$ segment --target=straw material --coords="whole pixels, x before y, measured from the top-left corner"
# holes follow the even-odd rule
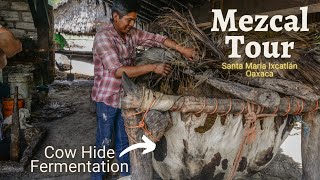
[[[224,62],[231,63],[239,63],[243,64],[251,62],[256,63],[281,63],[290,62],[298,64],[298,69],[288,70],[272,70],[274,77],[293,81],[302,82],[312,87],[316,90],[320,90],[320,28],[319,24],[312,24],[309,26],[310,32],[251,32],[247,33],[243,32],[223,32],[219,33],[215,32],[206,33],[197,27],[191,14],[183,15],[172,9],[165,9],[163,15],[159,16],[151,26],[151,31],[167,35],[182,45],[195,48],[198,53],[198,55],[192,63],[177,53],[175,53],[170,50],[166,50],[166,54],[171,54],[169,58],[161,57],[164,62],[169,63],[174,66],[173,71],[168,77],[157,79],[156,83],[160,83],[163,88],[164,92],[170,92],[172,82],[178,81],[180,84],[184,84],[184,88],[189,87],[194,87],[199,84],[194,78],[187,75],[183,75],[183,71],[190,71],[196,74],[210,73],[210,76],[218,77],[226,80],[239,81],[247,80],[250,86],[250,78],[245,77],[245,70],[222,70],[220,65]],[[268,41],[273,42],[295,42],[295,46],[293,50],[288,50],[292,58],[287,59],[275,58],[267,59],[261,54],[257,59],[250,59],[245,54],[245,45],[253,40],[260,43]],[[231,51],[231,47],[225,44],[225,35],[245,36],[245,44],[239,46],[238,50],[239,54],[242,54],[242,58],[236,59],[229,59],[227,58]],[[155,55],[153,61],[159,62],[159,57]],[[279,46],[279,53],[282,52],[281,46]],[[254,71],[264,71],[259,69]],[[152,58],[147,59],[152,60]]]

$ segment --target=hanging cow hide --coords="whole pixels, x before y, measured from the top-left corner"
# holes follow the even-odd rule
[[[236,115],[230,114],[226,116],[217,116],[211,117],[206,114],[202,114],[198,117],[193,114],[186,114],[178,112],[172,112],[173,125],[170,130],[166,133],[164,138],[157,144],[157,148],[161,149],[166,152],[164,157],[160,158],[154,155],[153,166],[162,179],[174,179],[178,180],[189,179],[212,179],[216,178],[221,179],[226,178],[232,166],[241,142],[244,137],[243,115]],[[264,118],[263,120],[258,121],[256,132],[257,132],[255,141],[252,144],[244,146],[244,150],[235,178],[243,178],[248,175],[256,172],[262,169],[268,165],[279,150],[280,146],[287,136],[292,128],[290,124],[291,120],[290,115],[289,118],[273,117]],[[208,125],[207,121],[210,121],[211,118],[214,123],[213,126],[203,133],[196,130]]]

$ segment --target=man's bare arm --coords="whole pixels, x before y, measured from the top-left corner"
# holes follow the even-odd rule
[[[184,47],[180,45],[173,40],[168,38],[164,42],[164,46],[169,47],[167,48],[173,49],[180,53],[184,56],[190,60],[192,60],[195,55],[195,50],[194,48],[190,48]]]
[[[155,72],[157,74],[164,76],[168,75],[171,71],[171,66],[167,64],[146,64],[148,65],[134,66],[123,66],[117,69],[115,73],[115,77],[117,78],[121,78],[122,77],[122,73],[125,72],[128,76],[129,77],[137,77],[151,72]]]
[[[115,77],[117,78],[121,78],[123,72],[127,72],[125,73],[130,77],[137,77],[151,72],[155,72],[157,74],[164,76],[168,75],[171,71],[171,66],[167,64],[161,63],[163,64],[150,64],[139,66],[123,66],[118,69],[115,73]],[[164,42],[164,46],[169,47],[167,48],[173,49],[179,52],[183,55],[191,61],[196,51],[192,48],[188,48],[181,46],[173,40],[167,38]]]

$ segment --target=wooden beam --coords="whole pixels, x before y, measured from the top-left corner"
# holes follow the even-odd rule
[[[48,37],[49,49],[54,49],[54,41],[53,43],[54,35],[54,22],[53,7],[49,5],[48,4],[48,9],[47,7],[49,20],[48,33]],[[48,55],[48,61],[49,59],[48,68],[48,83],[52,83],[54,81],[55,77],[55,52],[53,51],[49,51],[49,50],[47,51]]]
[[[139,18],[143,21],[148,23],[152,21],[152,20],[155,18],[150,15],[144,12],[140,12],[139,14],[138,12],[138,18]],[[106,0],[105,2],[111,7],[113,3],[113,1],[111,0]]]
[[[193,75],[194,78],[198,80],[206,79],[206,83],[210,84],[213,87],[222,91],[223,92],[228,93],[236,97],[240,98],[249,102],[253,102],[264,107],[269,107],[267,108],[275,107],[279,105],[281,99],[278,93],[275,92],[267,89],[259,88],[254,88],[240,83],[229,81],[224,80],[217,78],[211,77],[207,80],[206,77],[202,75]],[[186,73],[187,74],[188,74],[192,76],[192,74]]]
[[[149,5],[150,6],[155,7],[153,8],[157,9],[158,12],[160,10],[158,9],[162,7],[166,5],[164,4],[163,4],[159,1],[155,1],[151,2],[148,0],[142,0],[142,2]]]
[[[20,147],[20,127],[19,116],[18,97],[18,86],[15,87],[14,98],[14,107],[12,117],[11,134],[10,153],[10,160],[13,161],[19,161]]]
[[[249,84],[258,87],[270,90],[284,94],[294,96],[308,101],[312,101],[314,102],[320,99],[320,96],[310,87],[302,83],[283,79],[271,78],[244,78],[246,79],[241,79],[240,82],[244,84]]]
[[[277,15],[281,15],[285,16],[290,15],[296,15],[301,14],[301,12],[300,7],[294,7],[292,8],[284,9],[273,11],[261,13],[259,14],[263,15],[267,15],[272,16]],[[308,5],[308,14],[320,12],[320,3],[318,3],[314,4]]]
[[[320,151],[319,153],[320,147],[320,112],[318,111],[312,111],[314,112],[309,112],[305,114],[303,119],[305,123],[302,123],[301,147],[302,165],[302,179],[305,180],[315,180],[319,179],[320,175],[319,167],[320,165]]]
[[[50,20],[48,21],[49,14],[48,13],[48,0],[42,0],[36,2],[36,7],[38,19],[37,29],[38,39],[38,48],[40,49],[44,49],[49,50],[44,52],[39,52],[38,55],[42,60],[41,65],[41,70],[43,81],[44,84],[48,84],[51,81],[49,76],[50,72],[50,52],[49,54],[50,47],[50,43],[49,30]]]
[[[142,17],[151,21],[155,19],[155,17],[150,15],[147,13],[143,11],[141,11],[138,13],[138,17]]]
[[[245,100],[239,99],[224,99],[188,96],[182,96],[168,95],[138,86],[129,79],[126,74],[122,74],[122,84],[123,88],[127,95],[121,99],[121,109],[137,109],[144,110],[151,109],[161,111],[177,111],[185,113],[210,113],[215,112],[221,114],[232,113],[236,114],[249,112],[248,107]],[[300,113],[313,111],[318,108],[318,102],[303,101],[303,100],[293,97],[289,97],[288,96],[280,98],[278,105],[268,107],[262,106],[264,107],[262,112],[264,113],[284,116],[288,114],[300,114]],[[246,101],[252,103],[258,105],[251,101]],[[151,103],[153,105],[150,107]]]
[[[158,16],[159,12],[158,13],[159,9],[155,10],[156,9],[150,9],[150,8],[145,5],[147,4],[141,4],[141,6],[140,7],[145,11],[143,12],[149,15],[154,17],[157,16]],[[139,14],[141,11],[138,13]]]
[[[92,51],[80,51],[66,50],[58,50],[54,52],[59,53],[69,56],[74,55],[82,55],[91,56],[93,55]]]
[[[151,22],[153,20],[151,19],[150,19],[144,16],[145,15],[138,14],[138,18],[147,23]]]
[[[37,27],[38,25],[38,18],[36,10],[36,5],[34,0],[28,0],[28,2],[31,12],[34,23],[34,26]]]
[[[37,1],[36,8],[37,6],[37,10],[36,12],[38,17],[38,23],[37,27],[38,33],[38,42],[39,48],[44,49],[49,49],[49,34],[48,30],[49,26],[49,22],[47,20],[48,12],[46,6],[49,4],[45,4],[45,1]],[[43,19],[44,18],[46,19]]]

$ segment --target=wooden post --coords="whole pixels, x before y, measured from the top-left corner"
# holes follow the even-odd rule
[[[132,180],[149,180],[153,179],[153,174],[152,157],[152,153],[148,153],[143,155],[142,153],[145,149],[137,149],[135,150],[130,152],[130,160],[131,168]],[[129,141],[129,146],[130,146],[137,143],[141,143],[141,140],[144,133],[142,129],[140,128],[126,128],[126,131],[128,135]],[[141,115],[132,116],[132,114],[137,113],[136,111],[132,109],[127,109],[129,110],[123,110],[122,115],[127,126],[136,126],[138,125],[140,120],[141,120]]]
[[[49,37],[48,44],[49,42],[48,52],[49,56],[48,71],[48,83],[52,83],[54,81],[55,73],[55,55],[53,38],[54,36],[54,20],[53,11],[53,7],[49,5],[48,8],[48,14],[50,22],[49,23],[49,27],[48,29],[49,33]]]
[[[302,172],[303,170],[302,179],[305,180],[318,180],[320,176],[320,170],[319,172],[320,162],[320,151],[319,153],[320,147],[320,115],[319,111],[314,111],[305,114],[304,119],[305,123],[309,126],[306,128],[311,128],[306,131],[305,127],[306,127],[303,123],[302,127],[301,146],[302,153],[301,151],[302,161]]]
[[[18,87],[15,87],[14,104],[14,108],[12,117],[11,136],[10,153],[10,157],[11,161],[19,161],[19,157],[20,147],[19,148],[20,140],[19,142],[20,134],[20,127],[19,116],[18,97]]]
[[[53,32],[52,34],[53,28],[51,24],[53,20],[52,17],[52,9],[53,8],[48,5],[48,0],[43,0],[39,1],[28,0],[28,1],[35,25],[37,29],[38,40],[37,44],[38,44],[39,51],[37,55],[39,57],[43,60],[42,61],[40,65],[41,67],[41,71],[43,82],[43,84],[48,84],[52,82],[53,80],[54,74],[54,56],[54,52],[50,52],[52,51]]]

